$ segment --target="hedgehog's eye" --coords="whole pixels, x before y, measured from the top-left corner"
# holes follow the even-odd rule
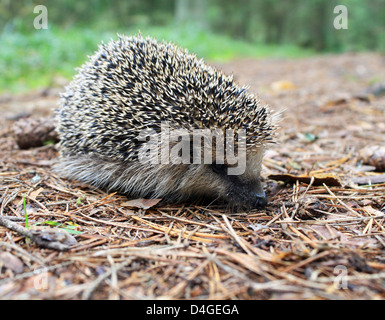
[[[211,166],[213,171],[218,174],[227,174],[227,166],[228,165],[224,164],[213,163]]]

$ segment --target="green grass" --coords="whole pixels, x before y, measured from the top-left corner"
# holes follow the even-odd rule
[[[45,221],[37,223],[34,225],[39,225],[46,224],[66,231],[69,233],[74,234],[76,235],[84,233],[82,232],[77,230],[77,225],[71,225],[70,222],[65,223],[65,224],[54,221]]]
[[[27,211],[26,204],[26,199],[24,195],[23,196],[23,206],[24,210],[25,222],[25,228],[29,229],[29,223]]]
[[[70,79],[75,73],[75,68],[79,66],[97,49],[97,45],[102,41],[106,41],[117,38],[116,34],[120,33],[129,35],[137,33],[139,29],[144,36],[149,35],[160,40],[165,39],[187,48],[199,56],[208,60],[226,61],[240,57],[301,57],[313,54],[311,50],[305,50],[292,46],[272,46],[252,44],[225,36],[196,30],[192,27],[176,28],[170,27],[144,27],[128,30],[100,31],[96,28],[88,29],[72,28],[65,30],[53,28],[46,30],[36,30],[28,34],[15,32],[0,34],[0,92],[8,91],[12,93],[23,92],[31,89],[52,86],[59,77]]]

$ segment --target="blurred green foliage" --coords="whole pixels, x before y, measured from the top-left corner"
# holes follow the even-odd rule
[[[308,55],[315,51],[330,51],[337,52],[367,50],[385,51],[385,0],[293,0],[289,1],[273,0],[117,0],[50,1],[46,0],[0,0],[0,90],[20,91],[34,87],[49,86],[54,82],[56,76],[69,78],[75,73],[74,68],[84,62],[87,55],[92,54],[101,40],[107,41],[111,38],[116,38],[116,33],[135,34],[140,30],[142,34],[172,41],[207,59],[216,60],[224,60],[239,57],[260,57],[264,56],[293,57]],[[334,13],[333,8],[341,3],[348,8],[348,30],[336,30],[333,26]],[[36,30],[33,25],[36,15],[33,10],[36,5],[46,5],[48,12],[48,30]]]

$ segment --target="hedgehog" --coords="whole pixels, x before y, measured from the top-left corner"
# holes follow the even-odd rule
[[[62,177],[83,182],[92,186],[110,191],[116,191],[131,198],[159,198],[168,202],[205,201],[225,203],[234,207],[259,208],[266,206],[267,200],[261,178],[262,159],[268,144],[273,143],[279,115],[260,103],[259,99],[248,92],[248,88],[236,84],[232,75],[225,75],[196,56],[170,42],[156,40],[139,34],[134,36],[117,35],[119,39],[100,44],[97,51],[81,67],[60,97],[59,106],[55,112],[58,125],[60,155],[54,169]],[[203,153],[207,150],[212,152],[202,161]],[[237,163],[229,155],[238,154]],[[216,152],[229,145],[223,154]],[[239,166],[243,169],[229,172]],[[196,138],[197,131],[202,134]]]

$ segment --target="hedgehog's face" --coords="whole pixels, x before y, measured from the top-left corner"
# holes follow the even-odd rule
[[[258,208],[263,207],[267,204],[267,200],[263,188],[260,175],[264,148],[262,147],[255,151],[246,153],[246,166],[244,172],[239,175],[229,175],[229,165],[215,163],[211,164],[189,165],[183,179],[180,182],[180,190],[182,193],[189,194],[192,198],[197,197],[203,197],[215,200],[224,200],[231,205],[239,208],[243,207],[252,208]]]
[[[264,150],[261,148],[258,150],[248,154],[246,161],[245,173],[238,175],[228,175],[229,168],[224,165],[211,164],[211,168],[214,174],[225,184],[227,191],[226,195],[222,198],[239,207],[258,208],[266,206],[267,200],[261,180],[261,169]]]

